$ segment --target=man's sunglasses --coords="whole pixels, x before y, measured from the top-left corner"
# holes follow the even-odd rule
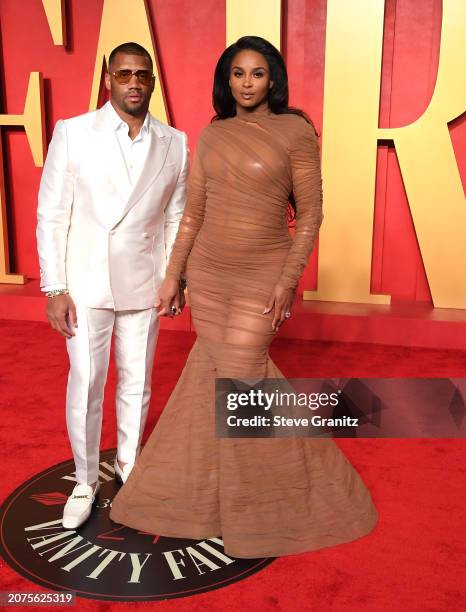
[[[144,85],[149,85],[154,77],[151,71],[147,70],[138,70],[122,69],[111,73],[119,84],[125,84],[129,83],[133,75],[135,75],[140,83]]]

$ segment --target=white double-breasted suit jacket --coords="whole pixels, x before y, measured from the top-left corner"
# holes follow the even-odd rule
[[[140,177],[132,189],[128,172],[111,119],[107,102],[100,110],[57,122],[44,167],[39,192],[37,235],[42,287],[62,284],[67,287],[75,303],[86,307],[120,310],[144,309],[153,307],[157,289],[164,277],[167,262],[184,208],[188,165],[187,134],[161,123],[150,115],[149,130],[149,150]]]

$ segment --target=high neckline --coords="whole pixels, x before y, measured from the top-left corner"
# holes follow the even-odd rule
[[[268,106],[263,106],[259,105],[251,110],[247,110],[241,109],[235,116],[238,120],[246,122],[257,122],[264,118],[268,117],[273,116],[273,114]]]

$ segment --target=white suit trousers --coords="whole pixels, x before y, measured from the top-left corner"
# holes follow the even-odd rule
[[[70,364],[67,389],[66,412],[67,427],[76,466],[76,479],[79,484],[91,484],[98,479],[99,453],[102,418],[102,404],[108,368],[112,334],[114,337],[114,347],[118,378],[116,393],[117,440],[118,458],[122,463],[133,463],[138,453],[149,406],[151,389],[151,377],[154,354],[159,328],[159,317],[155,308],[129,311],[114,311],[110,309],[97,309],[77,306],[78,326],[75,330],[75,336],[66,341]]]

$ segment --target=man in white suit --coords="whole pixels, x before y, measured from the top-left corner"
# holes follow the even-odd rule
[[[125,482],[138,454],[150,398],[153,358],[159,327],[159,317],[156,309],[157,289],[162,280],[184,206],[188,163],[187,137],[184,133],[163,124],[150,115],[148,108],[155,81],[151,57],[145,49],[136,43],[124,43],[111,52],[105,83],[111,98],[101,109],[57,123],[49,149],[40,185],[37,234],[42,286],[48,297],[47,314],[52,327],[65,336],[70,363],[66,403],[66,421],[76,467],[76,485],[64,508],[63,526],[74,529],[88,519],[98,488],[98,470],[103,394],[107,373],[111,340],[113,334],[118,377],[116,400],[118,447],[114,466],[117,479]],[[182,288],[172,307],[172,314],[180,313],[184,303]]]

